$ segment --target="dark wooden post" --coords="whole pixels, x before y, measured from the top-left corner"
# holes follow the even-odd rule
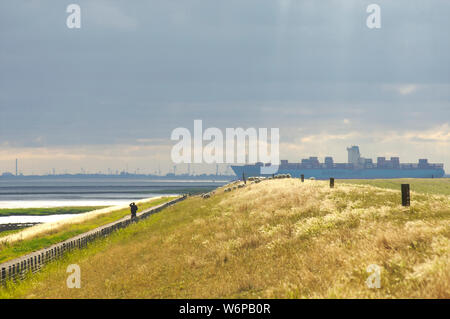
[[[301,174],[301,182],[304,182],[304,174]]]
[[[244,182],[245,185],[246,183],[246,181],[245,174],[243,171],[242,178]]]
[[[410,185],[408,184],[403,184],[401,185],[402,199],[402,206],[410,206]]]
[[[334,178],[330,178],[330,188],[334,188],[334,183],[335,179]]]

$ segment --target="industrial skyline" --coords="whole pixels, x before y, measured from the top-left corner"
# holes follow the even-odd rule
[[[198,176],[202,175],[219,176],[231,176],[233,173],[229,165],[220,165],[216,164],[211,166],[210,170],[199,169],[195,172],[195,167],[200,167],[205,165],[197,165],[193,164],[194,168],[192,171],[191,168],[191,164],[184,165],[182,164],[172,166],[172,169],[163,172],[159,166],[157,170],[146,168],[137,168],[131,169],[127,167],[120,169],[102,168],[90,170],[81,167],[78,171],[74,170],[70,170],[63,168],[59,170],[52,168],[45,172],[35,174],[32,172],[25,173],[20,170],[19,165],[19,159],[15,159],[15,173],[8,171],[0,171],[0,176],[6,177],[11,176],[38,176],[42,175],[46,176],[59,175],[97,175],[120,176],[140,175],[147,176],[170,176],[174,175],[183,176]]]

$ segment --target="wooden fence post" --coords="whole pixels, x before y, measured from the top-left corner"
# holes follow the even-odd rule
[[[304,174],[301,174],[301,182],[304,182]]]
[[[408,184],[403,184],[401,185],[402,199],[402,206],[410,206],[410,185]]]
[[[334,184],[335,180],[334,178],[330,178],[330,188],[334,188]]]

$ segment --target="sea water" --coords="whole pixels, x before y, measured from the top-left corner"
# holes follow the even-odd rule
[[[212,188],[225,184],[227,181],[207,181],[189,180],[179,181],[146,179],[120,178],[53,178],[0,179],[0,208],[43,208],[77,206],[105,206],[126,205],[133,201],[160,196],[175,195],[188,192],[190,188],[204,189],[207,191]],[[66,215],[32,216],[8,216],[0,217],[0,224],[9,223],[46,222],[60,220],[74,215]]]

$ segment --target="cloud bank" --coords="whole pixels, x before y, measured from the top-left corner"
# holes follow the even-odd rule
[[[312,155],[331,155],[345,161],[345,146],[358,143],[366,157],[393,154],[409,161],[416,161],[419,156],[450,166],[448,129],[450,114],[450,72],[449,3],[437,0],[425,1],[416,0],[378,1],[382,11],[382,29],[370,30],[365,26],[367,1],[354,0],[300,1],[274,0],[186,1],[77,1],[82,10],[82,29],[70,31],[66,26],[66,6],[73,1],[1,1],[0,9],[0,172],[13,169],[16,156],[24,163],[24,173],[46,172],[51,169],[79,171],[79,167],[96,169],[132,167],[147,167],[150,171],[161,165],[170,170],[170,133],[176,127],[192,127],[194,119],[201,119],[208,127],[280,127],[282,156],[293,160]]]

